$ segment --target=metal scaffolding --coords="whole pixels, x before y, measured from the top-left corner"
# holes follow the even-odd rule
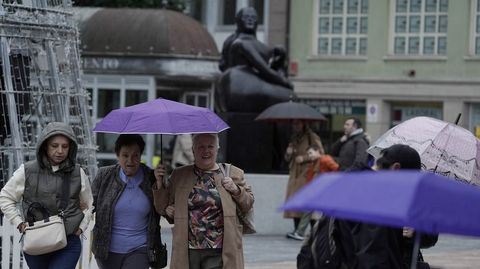
[[[76,134],[79,147],[77,158],[79,162],[90,175],[94,175],[97,169],[95,153],[96,149],[92,133],[90,99],[88,93],[81,85],[80,74],[79,36],[71,9],[71,0],[23,0],[12,1],[0,0],[0,164],[0,188],[6,182],[17,168],[24,162],[35,158],[35,148],[39,134],[46,124],[53,121],[61,121],[70,124]]]

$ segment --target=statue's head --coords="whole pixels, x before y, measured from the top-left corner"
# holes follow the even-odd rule
[[[258,17],[257,13],[255,9],[251,7],[244,7],[237,12],[235,19],[237,26],[237,31],[244,33],[246,33],[255,34],[256,32]]]

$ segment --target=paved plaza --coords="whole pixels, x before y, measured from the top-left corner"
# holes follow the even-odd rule
[[[292,269],[296,268],[296,256],[301,246],[301,242],[285,238],[284,235],[261,235],[248,235],[244,237],[244,249],[246,269]],[[452,269],[476,269],[480,268],[480,239],[469,238],[446,235],[441,235],[436,246],[430,249],[422,250],[425,258],[433,268]],[[169,228],[164,228],[162,231],[163,238],[169,247],[169,254],[171,254],[171,233]]]

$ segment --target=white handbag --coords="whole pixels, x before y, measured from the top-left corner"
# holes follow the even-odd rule
[[[63,217],[64,217],[63,210],[67,207],[70,190],[69,191],[70,174],[64,174],[62,182],[62,197],[60,201],[59,214],[51,216],[48,210],[44,207],[42,203],[34,202],[30,204],[27,210],[26,218],[27,226],[22,236],[23,244],[23,251],[30,255],[40,255],[53,252],[67,246],[67,239]],[[39,213],[41,213],[41,218],[39,217]]]
[[[23,244],[23,251],[30,255],[40,255],[48,253],[64,248],[67,244],[67,239],[63,220],[60,216],[56,215],[54,216],[50,216],[42,220],[31,223],[27,226],[24,233]]]

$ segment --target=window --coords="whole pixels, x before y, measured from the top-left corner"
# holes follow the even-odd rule
[[[92,117],[93,117],[93,89],[91,88],[86,88],[85,90],[88,94],[88,104],[89,116]]]
[[[480,0],[476,0],[475,2],[474,0],[474,6],[473,10],[474,22],[472,34],[473,40],[473,45],[472,54],[478,56],[480,55]]]
[[[264,0],[249,0],[249,6],[253,7],[257,12],[258,18],[258,25],[263,25],[264,23]]]
[[[185,93],[181,101],[187,104],[195,106],[204,107],[212,109],[212,108],[209,101],[209,93],[207,92],[189,92]]]
[[[220,9],[219,16],[219,25],[235,25],[235,17],[237,10],[237,6],[240,2],[240,6],[248,6],[252,7],[256,10],[258,18],[257,23],[259,25],[263,25],[264,21],[265,4],[265,0],[243,0],[239,1],[233,0],[225,0],[221,1],[218,1],[219,11]]]
[[[446,40],[448,21],[447,13],[448,11],[448,0],[394,0],[395,4],[392,5],[393,11],[393,32],[392,51],[394,55],[446,55],[446,50],[447,44]]]
[[[148,91],[144,90],[126,90],[125,106],[129,106],[141,103],[148,101]]]
[[[316,13],[315,20],[317,25],[314,54],[318,55],[339,56],[351,56],[366,55],[367,51],[368,15],[368,0],[318,0],[318,6],[315,12]]]
[[[220,14],[220,25],[235,25],[235,20],[237,1],[235,0],[226,0],[222,1],[219,1]]]
[[[92,75],[86,75],[82,78],[87,90],[91,96],[91,103],[93,107],[93,122],[95,123],[99,121],[111,111],[122,107],[129,106],[147,101],[155,98],[155,86],[153,77],[140,76],[100,75],[96,76]],[[96,140],[99,150],[97,157],[100,163],[105,163],[115,162],[115,158],[114,148],[117,134],[103,133],[96,133]],[[150,159],[148,155],[148,151],[146,149],[147,159]],[[151,147],[154,148],[152,143]]]
[[[203,0],[189,0],[185,1],[185,3],[186,7],[184,12],[188,15],[200,22],[205,23],[204,11],[205,7],[205,1]]]
[[[97,116],[98,118],[102,118],[108,114],[111,111],[120,107],[120,90],[118,89],[105,89],[99,88],[98,91],[98,103]]]

